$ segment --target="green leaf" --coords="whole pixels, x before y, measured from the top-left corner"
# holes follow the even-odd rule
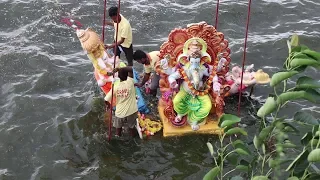
[[[320,148],[312,150],[308,156],[308,161],[311,162],[320,162]]]
[[[211,155],[212,157],[214,153],[213,145],[209,142],[207,142],[207,145]]]
[[[253,143],[256,149],[258,150],[260,147],[262,143],[262,142],[255,134],[253,141]]]
[[[298,71],[286,71],[284,72],[278,72],[274,74],[273,75],[270,82],[270,86],[273,87],[277,85],[282,82],[282,81],[287,79],[299,73]]]
[[[277,100],[277,104],[280,105],[284,104],[285,102],[300,99],[304,99],[314,103],[320,103],[320,94],[316,91],[313,89],[302,90],[296,89],[298,91],[292,91],[283,93],[279,95]]]
[[[289,171],[293,169],[294,167],[295,166],[301,163],[306,160],[307,157],[309,153],[308,152],[305,148],[295,159],[287,168],[286,171]]]
[[[287,140],[282,144],[283,148],[293,148],[298,147],[296,145],[292,143],[288,140]]]
[[[299,45],[299,38],[297,34],[293,34],[291,38],[290,45],[294,47]]]
[[[231,180],[245,180],[240,176],[235,176],[230,179]]]
[[[277,105],[277,104],[274,98],[275,97],[268,97],[266,100],[266,101],[262,107],[258,110],[257,115],[257,116],[261,118],[266,116],[267,115],[268,115],[274,111],[275,109],[276,111]]]
[[[311,125],[319,125],[320,123],[320,121],[314,117],[310,114],[305,112],[300,112],[302,111],[298,112],[295,113],[293,118],[294,120],[304,124]]]
[[[311,146],[316,147],[316,146],[318,143],[319,139],[311,139],[308,144],[308,146]]]
[[[203,180],[212,180],[219,174],[220,170],[220,168],[218,167],[216,167],[212,169],[204,176]]]
[[[252,180],[269,180],[267,176],[256,176],[251,179]]]
[[[258,136],[259,140],[264,142],[266,139],[270,134],[274,127],[270,126],[268,126],[263,129],[261,131]]]
[[[279,159],[273,160],[275,159],[270,159],[269,162],[269,167],[272,168],[276,167],[277,165],[281,165],[285,163],[287,163],[295,159],[285,159],[277,160]]]
[[[250,151],[242,141],[238,140],[232,143],[234,147],[236,152],[240,154],[243,154],[248,155],[252,153]]]
[[[293,49],[290,51],[295,52],[300,52],[304,50],[309,49],[307,46],[303,45],[299,45],[291,48]]]
[[[238,148],[234,150],[239,154],[244,155],[248,155],[250,154],[246,151],[242,149]]]
[[[290,177],[286,180],[299,180],[299,178],[294,176],[295,177]]]
[[[220,118],[221,125],[219,122],[221,128],[226,128],[224,127],[230,126],[241,121],[242,120],[238,117],[234,115],[228,114],[223,114]]]
[[[249,167],[244,165],[237,165],[235,169],[240,170],[246,172],[248,172]]]
[[[310,132],[309,132],[305,134],[300,141],[302,145],[306,146],[310,141],[313,137],[312,133]]]
[[[285,125],[285,130],[284,128],[285,132],[293,132],[298,134],[299,132],[299,130],[295,127],[289,123],[283,123],[284,127]]]
[[[319,180],[320,179],[320,175],[315,173],[311,173],[313,174],[309,174],[309,177],[308,175],[307,180]]]
[[[301,77],[297,80],[296,85],[297,88],[307,88],[305,89],[312,88],[320,88],[320,82],[313,79],[307,76],[302,76],[304,77]]]
[[[305,66],[305,65],[309,66],[313,66],[316,67],[320,66],[320,62],[317,61],[317,60],[310,58],[306,59],[308,58],[296,58],[292,59],[290,63],[290,67],[295,68],[301,66]]]
[[[233,165],[237,165],[238,163],[238,161],[239,155],[235,153],[233,153],[229,155],[226,157],[226,159],[229,163]]]
[[[237,127],[230,129],[226,132],[227,135],[231,135],[241,133],[243,135],[247,136],[247,133],[244,129]]]
[[[320,53],[309,49],[305,49],[305,50],[300,51],[304,53],[305,53],[305,54],[314,59],[319,61],[320,59]]]

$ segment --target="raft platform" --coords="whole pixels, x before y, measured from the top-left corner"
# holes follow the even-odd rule
[[[200,129],[196,131],[192,130],[190,126],[191,125],[186,124],[185,126],[181,127],[174,127],[164,114],[164,107],[160,105],[158,105],[158,110],[160,118],[163,124],[163,136],[165,137],[176,136],[180,136],[190,134],[221,134],[223,133],[223,129],[218,126],[218,121],[215,119],[210,119],[210,116],[206,117],[208,118],[206,124],[202,125],[200,125]]]

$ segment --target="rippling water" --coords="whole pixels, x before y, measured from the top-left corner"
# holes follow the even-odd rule
[[[83,24],[100,32],[103,12],[103,1],[67,0],[46,1],[42,0],[1,0],[0,5],[0,89],[0,179],[120,179],[200,179],[213,165],[205,143],[209,140],[213,140],[214,136],[191,136],[165,139],[159,134],[146,141],[138,139],[125,138],[107,143],[103,137],[106,128],[103,122],[104,116],[101,106],[91,104],[98,94],[95,83],[92,78],[92,65],[83,53],[73,30],[62,24],[60,20],[62,16],[69,16],[80,20]],[[282,65],[287,55],[286,39],[293,33],[299,34],[303,43],[320,52],[320,16],[318,12],[320,4],[317,0],[261,0],[253,2],[248,44],[247,64],[254,63],[256,68],[263,68],[270,74],[276,72]],[[166,39],[169,32],[176,27],[183,27],[190,23],[202,21],[214,24],[215,1],[203,0],[130,0],[122,3],[121,11],[131,22],[134,32],[134,49],[140,48],[147,51],[156,50]],[[244,39],[247,8],[247,0],[221,0],[218,30],[223,32],[230,43],[233,64],[240,64]],[[259,101],[263,101],[271,91],[269,87],[257,86],[252,101],[248,98],[244,99],[242,114],[249,131],[254,131],[254,117]],[[320,109],[313,106],[290,103],[284,113],[290,113],[300,109],[311,109],[315,115],[319,115]],[[235,113],[237,98],[230,98],[227,105],[227,112]],[[107,28],[107,41],[111,42],[112,30]],[[320,74],[311,69],[307,73],[315,76]],[[107,6],[116,5],[116,1],[108,1]],[[142,70],[136,63],[137,69]]]

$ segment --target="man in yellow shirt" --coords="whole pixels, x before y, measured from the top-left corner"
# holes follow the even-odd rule
[[[114,88],[114,94],[116,102],[116,109],[115,114],[116,118],[113,122],[113,125],[116,129],[116,136],[121,136],[122,128],[125,122],[128,124],[131,136],[135,136],[137,134],[135,129],[134,126],[136,125],[136,121],[138,109],[136,98],[136,94],[134,84],[133,74],[133,70],[131,66],[126,66],[128,67],[119,68],[115,68],[114,73],[118,70],[118,76],[120,79],[120,83],[115,87]],[[110,103],[112,95],[111,91],[109,91],[109,92],[105,97],[105,101],[109,103]]]
[[[117,51],[116,56],[120,56],[121,52],[124,52],[129,66],[133,66],[133,57],[132,34],[132,30],[131,26],[129,22],[124,16],[119,13],[119,18],[118,15],[118,8],[116,7],[112,7],[108,10],[110,18],[114,21],[112,22],[106,21],[105,23],[110,26],[114,26],[115,31],[114,31],[114,43],[111,45],[105,45],[105,49],[106,47],[108,49],[117,47]],[[118,23],[118,35],[117,42],[115,42],[116,41],[117,23]]]
[[[146,53],[141,50],[136,50],[133,55],[133,59],[139,63],[143,64],[144,66],[144,76],[142,82],[140,83],[134,84],[138,87],[142,87],[150,78],[151,73],[153,73],[153,78],[152,76],[151,82],[150,93],[154,96],[156,96],[159,85],[160,75],[158,75],[155,71],[155,66],[156,62],[160,60],[159,54],[160,56],[160,51],[153,51],[149,53]]]

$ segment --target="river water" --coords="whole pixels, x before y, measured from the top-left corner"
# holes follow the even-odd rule
[[[117,140],[113,138],[109,144],[103,136],[107,129],[103,122],[103,107],[99,106],[97,98],[98,90],[92,76],[92,65],[83,52],[73,30],[61,23],[61,16],[68,16],[80,20],[85,27],[91,27],[100,33],[103,11],[103,0],[0,0],[0,7],[0,129],[0,179],[21,180],[28,179],[33,180],[110,179],[200,179],[212,167],[213,163],[206,146],[207,141],[213,141],[215,137],[210,135],[163,138],[160,133],[148,140],[132,139],[128,137]],[[251,20],[248,41],[248,51],[246,64],[254,63],[256,69],[262,68],[270,75],[280,69],[287,55],[286,39],[293,33],[299,34],[303,43],[320,52],[320,16],[318,12],[320,5],[319,0],[259,0],[252,2]],[[121,3],[121,13],[129,19],[133,28],[134,48],[139,48],[146,51],[157,50],[166,39],[170,31],[177,27],[184,27],[190,23],[204,21],[214,25],[215,1],[205,0],[129,0]],[[233,65],[240,64],[243,51],[247,5],[246,0],[221,0],[218,30],[224,33],[230,44]],[[254,114],[259,106],[272,90],[267,86],[257,86],[251,99],[244,96],[241,114],[249,132],[254,132],[255,128]],[[307,104],[290,103],[283,113],[290,115],[301,108],[310,109],[319,117],[320,108]],[[237,97],[227,100],[226,112],[236,114]],[[113,32],[110,28],[106,30],[107,42],[111,41]],[[315,76],[320,74],[311,68],[308,73]],[[156,104],[147,97],[151,108],[155,109]],[[108,8],[118,2],[108,0]],[[141,72],[142,67],[135,63],[136,68]]]

